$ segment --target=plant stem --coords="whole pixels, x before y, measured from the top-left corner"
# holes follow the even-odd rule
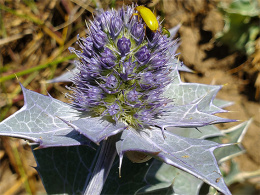
[[[116,150],[115,143],[117,140],[117,136],[113,136],[108,138],[108,139],[103,141],[101,148],[94,170],[92,174],[92,177],[84,193],[84,195],[96,194],[95,195],[101,194],[104,185],[111,168],[113,163],[116,156]]]

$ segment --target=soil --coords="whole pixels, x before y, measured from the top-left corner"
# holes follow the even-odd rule
[[[151,6],[155,6],[158,15],[162,15],[165,19],[163,25],[168,28],[170,28],[182,22],[178,35],[181,39],[181,44],[179,50],[180,54],[180,58],[186,66],[194,70],[194,73],[181,73],[182,79],[186,82],[190,82],[219,85],[224,85],[218,94],[217,98],[234,102],[234,104],[226,109],[231,111],[220,116],[239,120],[240,122],[218,125],[219,128],[226,129],[239,123],[254,118],[242,142],[247,152],[235,158],[235,161],[239,164],[241,171],[246,172],[260,170],[260,164],[260,100],[256,98],[259,94],[254,86],[258,74],[256,66],[253,62],[254,56],[247,56],[238,52],[231,53],[227,46],[216,43],[215,38],[216,33],[223,29],[224,24],[223,17],[219,12],[217,8],[218,1],[196,0],[185,0],[181,1],[177,0],[172,1],[168,0],[160,1],[154,0],[153,2],[146,5]],[[9,154],[8,150],[13,151],[14,146],[9,144],[15,144],[19,150],[27,159],[22,158],[27,166],[36,166],[33,157],[29,151],[29,147],[25,145],[23,141],[12,140],[1,137],[0,144],[0,159],[2,163],[0,165],[0,195],[4,192],[14,183],[23,182],[20,175],[14,175],[20,170],[15,170],[15,160]],[[44,191],[35,170],[30,169],[25,172],[33,178],[35,191]],[[247,180],[247,182],[259,191],[254,190],[251,194],[260,193],[260,177]],[[13,113],[21,107],[22,103],[21,96],[17,96],[15,103],[10,109],[9,114]],[[22,187],[18,187],[12,191],[8,190],[9,194],[18,194],[24,192]],[[5,88],[8,84],[13,91],[17,86],[17,81],[15,85],[7,81]],[[67,65],[63,65],[57,69],[59,73],[64,70]],[[30,89],[35,90],[40,86],[32,84]],[[0,106],[5,105],[5,101],[0,97]],[[61,89],[61,85],[55,85],[54,89]],[[61,97],[61,93],[52,95]],[[28,38],[23,39],[25,45]],[[40,75],[49,74],[45,72]],[[10,63],[10,57],[7,57]],[[4,54],[2,57],[8,56]],[[41,91],[43,87],[40,85]]]

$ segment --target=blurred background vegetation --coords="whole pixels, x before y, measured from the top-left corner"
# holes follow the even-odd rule
[[[77,34],[81,37],[86,36],[85,22],[95,16],[95,9],[100,8],[106,9],[111,8],[116,8],[134,3],[147,6],[158,16],[166,28],[171,28],[182,22],[178,35],[182,42],[179,50],[181,59],[189,68],[196,70],[194,74],[182,74],[183,80],[190,82],[225,85],[218,97],[236,103],[228,109],[236,112],[229,113],[227,117],[242,120],[254,119],[244,139],[243,144],[247,150],[246,154],[236,158],[234,162],[239,166],[238,171],[242,174],[237,178],[237,182],[230,187],[234,194],[260,194],[260,179],[259,175],[260,165],[259,143],[260,135],[260,41],[260,9],[258,0],[229,0],[223,1],[217,0],[213,1],[201,0],[155,0],[151,1],[81,0],[0,0],[0,112],[0,121],[11,115],[23,106],[23,97],[19,83],[32,90],[44,94],[49,93],[54,97],[63,101],[69,101],[64,96],[66,83],[47,84],[46,81],[55,77],[72,68],[72,62],[76,55],[68,53],[68,47],[72,46],[76,47]],[[29,147],[23,140],[0,137],[0,194],[19,194],[23,193],[30,194],[45,193],[35,168],[36,164]],[[221,129],[229,127],[235,124],[220,125]],[[231,171],[229,162],[227,166],[227,172]]]

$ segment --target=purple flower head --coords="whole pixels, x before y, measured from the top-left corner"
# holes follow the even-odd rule
[[[91,58],[88,64],[87,65],[86,69],[91,76],[94,77],[98,75],[99,75],[101,69],[101,65],[100,64],[95,58]]]
[[[120,108],[118,104],[116,103],[112,104],[112,105],[108,107],[108,112],[111,116],[115,115],[119,112]]]
[[[98,49],[99,49],[103,48],[107,41],[107,36],[103,31],[99,30],[97,31],[92,31],[92,35],[91,33],[92,36],[91,36],[95,47]]]
[[[84,55],[82,55],[82,52],[75,49],[76,48],[70,47],[67,49],[72,53],[76,54],[78,58],[79,56],[80,59],[84,58]]]
[[[154,112],[153,114],[150,110],[146,109],[143,109],[145,110],[142,110],[136,114],[135,113],[135,117],[143,123],[145,124],[149,124],[147,125],[151,124],[152,119],[153,121],[154,114]]]
[[[155,91],[149,91],[143,98],[144,100],[150,103],[152,103],[158,101],[160,99],[161,91],[157,90],[153,90]]]
[[[152,48],[154,49],[155,47],[158,52],[160,51],[163,51],[163,53],[168,53],[164,50],[166,50],[170,47],[169,43],[170,45],[170,39],[165,36],[161,35],[158,31],[156,33],[152,32],[148,33],[147,38],[148,36],[148,48]]]
[[[139,98],[140,94],[135,90],[137,89],[133,89],[127,93],[127,100],[130,102],[137,102]]]
[[[144,25],[142,23],[136,22],[131,28],[131,32],[132,36],[134,39],[137,45],[141,44],[142,40],[143,42],[145,32]]]
[[[134,11],[133,7],[127,6],[125,10],[125,8],[120,9],[119,14],[121,16],[122,20],[123,21],[125,26],[128,27],[129,27],[131,17],[133,21],[133,17],[134,18],[133,16],[132,18]]]
[[[123,26],[123,22],[121,18],[117,16],[113,16],[111,19],[110,32],[110,34],[113,39],[117,37],[121,31],[121,30]]]
[[[78,36],[78,39],[77,43],[80,47],[82,50],[82,55],[88,58],[90,58],[92,56],[93,48],[93,43],[91,38],[90,37],[84,38],[79,38]]]
[[[104,79],[105,83],[104,85],[109,89],[117,89],[119,85],[119,83],[117,77],[113,74],[110,75]]]
[[[122,69],[120,76],[124,81],[125,81],[133,79],[133,75],[131,76],[130,76],[133,72],[136,65],[136,64],[132,62],[132,57],[130,57],[128,61],[123,62]]]
[[[124,37],[123,37],[119,39],[117,43],[117,45],[118,49],[121,54],[122,57],[126,55],[130,50],[131,44],[130,40]]]
[[[87,94],[90,100],[91,100],[95,103],[94,104],[101,100],[103,96],[103,90],[100,88],[95,86],[91,86],[87,91]]]
[[[169,76],[169,70],[165,69],[164,70],[158,71],[156,72],[157,76],[155,81],[156,83],[157,85],[158,83],[159,88],[162,88],[170,83],[171,79]]]
[[[80,82],[89,84],[89,83],[94,81],[94,77],[95,78],[100,76],[100,72],[101,66],[99,62],[94,58],[91,58],[86,61],[83,59],[82,58],[82,63],[77,63],[78,65],[77,67],[81,70],[78,75],[81,78],[74,77],[74,79],[80,80]]]
[[[150,64],[149,68],[152,69],[158,69],[163,67],[163,65],[164,67],[167,61],[167,56],[164,56],[166,55],[162,52],[159,52],[155,54],[151,57],[151,59],[149,63]]]
[[[103,31],[106,31],[104,32],[108,31],[110,25],[111,19],[113,15],[111,11],[106,11],[102,13],[97,17],[97,20],[99,23]]]
[[[140,77],[140,83],[139,83],[141,88],[144,90],[146,90],[156,87],[157,83],[155,82],[156,80],[156,75],[153,75],[152,72],[147,72],[140,75],[141,79]]]
[[[139,128],[144,125],[151,125],[153,120],[163,112],[162,108],[164,104],[168,103],[168,99],[162,95],[164,88],[168,85],[172,78],[169,74],[173,71],[167,65],[167,57],[171,55],[168,48],[170,40],[159,33],[150,32],[146,35],[144,27],[146,25],[142,20],[132,16],[136,12],[134,6],[128,6],[117,11],[111,10],[106,12],[102,11],[90,25],[89,28],[90,32],[88,38],[80,38],[78,44],[80,45],[81,51],[70,49],[73,52],[80,58],[80,62],[77,67],[80,71],[73,79],[74,86],[72,98],[75,108],[82,111],[87,111],[94,114],[92,116],[105,116],[116,122],[120,121],[135,128]],[[159,42],[163,46],[158,46]]]
[[[103,67],[109,69],[113,68],[115,65],[116,58],[113,53],[109,48],[105,47],[104,51],[101,54],[101,59]]]
[[[151,54],[146,45],[142,47],[135,53],[135,56],[137,60],[141,65],[145,64],[149,61]]]

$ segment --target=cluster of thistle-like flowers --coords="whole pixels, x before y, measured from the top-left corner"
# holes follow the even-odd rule
[[[162,96],[163,88],[171,82],[170,74],[171,70],[166,64],[169,58],[168,49],[171,43],[170,39],[160,33],[160,26],[157,32],[151,32],[142,20],[142,19],[132,14],[136,12],[133,6],[128,6],[117,11],[113,10],[100,13],[88,26],[89,34],[88,38],[78,38],[78,44],[82,50],[80,51],[70,48],[70,51],[75,53],[81,60],[75,62],[79,72],[72,80],[74,84],[72,91],[71,97],[73,101],[73,105],[77,110],[90,112],[94,116],[107,116],[116,121],[121,121],[135,127],[146,125],[151,125],[154,118],[159,117],[169,100]]]

